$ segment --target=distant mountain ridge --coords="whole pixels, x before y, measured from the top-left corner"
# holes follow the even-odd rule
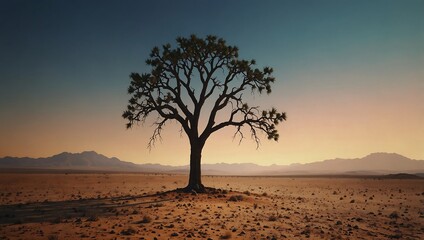
[[[140,167],[136,164],[129,162],[122,161],[114,157],[110,158],[92,151],[87,151],[79,153],[72,153],[64,152],[50,157],[42,158],[33,158],[25,157],[21,158],[13,157],[8,157],[0,158],[0,168],[26,168],[49,169],[64,169],[87,170],[104,170],[125,171],[129,171]]]
[[[362,158],[346,159],[341,159],[339,158],[310,163],[304,164],[298,164],[294,166],[290,165],[292,170],[298,170],[320,172],[374,172],[378,173],[395,172],[421,172],[424,168],[424,160],[414,160],[395,153],[372,153]]]
[[[424,173],[424,160],[414,160],[395,153],[372,153],[362,158],[344,159],[339,158],[304,164],[279,165],[263,166],[251,163],[240,163],[230,164],[226,163],[208,164],[202,164],[202,173],[209,175],[300,175],[323,174],[373,175],[404,173]],[[64,152],[50,157],[42,158],[28,158],[8,157],[0,158],[0,169],[55,169],[112,171],[135,172],[160,173],[188,173],[189,169],[189,165],[181,166],[175,166],[156,164],[138,164],[122,161],[114,157],[110,158],[92,151],[87,151],[79,153],[72,153]]]

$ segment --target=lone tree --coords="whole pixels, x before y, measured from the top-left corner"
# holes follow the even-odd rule
[[[128,92],[131,96],[129,103],[122,117],[128,120],[126,127],[130,128],[136,123],[145,121],[147,117],[153,113],[158,116],[155,122],[155,128],[148,144],[149,149],[161,135],[161,132],[165,124],[171,120],[178,122],[188,138],[191,146],[189,183],[184,190],[188,191],[205,192],[205,188],[201,181],[201,160],[202,150],[208,138],[215,132],[227,127],[235,127],[235,136],[239,135],[240,141],[244,138],[242,130],[243,125],[250,129],[251,136],[259,147],[260,141],[257,132],[264,132],[270,140],[278,141],[279,135],[275,126],[286,119],[286,114],[275,109],[260,111],[258,106],[250,106],[241,98],[246,91],[271,94],[271,84],[276,80],[271,75],[273,71],[269,66],[262,69],[254,68],[255,63],[254,59],[249,61],[238,58],[238,48],[234,46],[228,46],[224,40],[215,36],[208,36],[203,39],[192,35],[188,38],[180,37],[176,39],[177,47],[173,48],[170,44],[163,45],[161,49],[157,47],[153,48],[146,62],[152,68],[149,74],[130,73],[131,80]],[[201,115],[208,120],[201,123]]]

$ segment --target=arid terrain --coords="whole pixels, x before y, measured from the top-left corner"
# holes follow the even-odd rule
[[[203,176],[203,184],[218,190],[208,194],[198,194],[178,193],[172,190],[185,186],[188,177],[183,175],[74,173],[37,174],[23,173],[0,173],[0,239],[285,239],[424,239],[424,180],[414,179],[353,178],[333,177],[237,177]]]

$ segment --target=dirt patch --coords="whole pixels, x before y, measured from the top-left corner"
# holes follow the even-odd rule
[[[392,238],[413,239],[424,239],[424,181],[412,179],[395,180],[389,179],[296,178],[260,177],[232,177],[204,176],[203,183],[213,189],[207,194],[185,193],[173,190],[185,186],[187,177],[179,175],[131,174],[1,174],[0,179],[0,238],[13,239],[29,238],[34,239],[79,239],[84,238],[111,239],[182,239],[186,238],[199,239],[333,239],[388,239]]]

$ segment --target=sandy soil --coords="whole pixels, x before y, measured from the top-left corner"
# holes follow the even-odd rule
[[[170,190],[186,185],[187,177],[179,175],[111,174],[13,174],[1,173],[0,178],[0,239],[258,239],[424,239],[424,180],[400,180],[363,178],[233,177],[205,176],[203,180],[205,185],[222,190],[209,194],[189,194],[177,193]]]

